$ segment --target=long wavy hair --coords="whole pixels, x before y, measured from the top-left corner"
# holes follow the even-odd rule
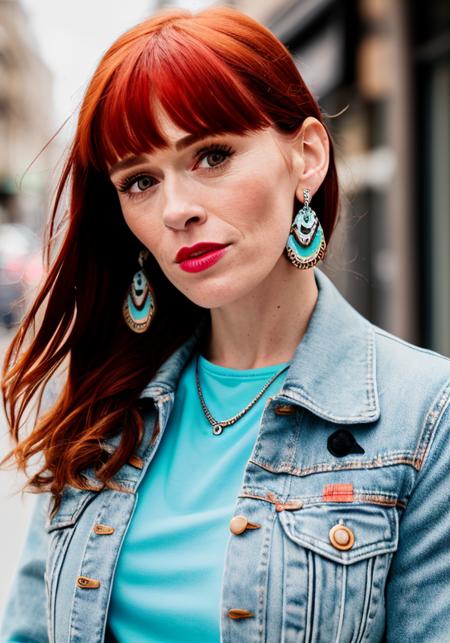
[[[154,116],[158,102],[177,126],[191,133],[243,133],[273,126],[280,132],[296,133],[307,116],[314,116],[327,128],[318,104],[306,86],[286,47],[265,27],[239,11],[218,6],[194,14],[185,10],[168,10],[142,22],[118,38],[102,58],[87,89],[79,113],[76,132],[58,186],[48,226],[46,253],[46,278],[10,346],[5,359],[2,388],[4,404],[15,446],[0,464],[15,458],[17,467],[25,472],[32,456],[42,456],[41,468],[27,480],[27,490],[34,492],[51,491],[57,503],[66,484],[81,489],[92,489],[82,471],[92,466],[101,488],[112,486],[112,478],[133,455],[143,436],[143,421],[138,408],[139,395],[161,364],[209,315],[209,311],[194,304],[169,282],[151,255],[145,267],[155,292],[157,312],[147,333],[135,334],[123,322],[121,305],[134,273],[141,245],[125,224],[116,192],[108,176],[107,167],[126,155],[148,152],[167,145]],[[329,169],[314,201],[328,243],[336,223],[338,208],[338,186],[331,136]],[[43,391],[56,372],[64,366],[64,376],[58,396],[47,410],[40,412]],[[101,441],[122,431],[121,442],[113,454],[106,454]],[[32,430],[23,439],[25,411],[37,408]],[[56,235],[64,195],[68,195],[68,208],[63,221],[63,235]]]

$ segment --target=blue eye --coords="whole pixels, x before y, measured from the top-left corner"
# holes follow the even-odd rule
[[[212,163],[208,160],[208,167],[203,168],[209,170],[213,170],[217,167],[221,166],[226,160],[228,158],[232,156],[234,152],[230,146],[215,144],[209,146],[198,151],[196,155],[200,162],[205,159],[216,159],[212,161]]]
[[[138,195],[148,189],[154,185],[154,180],[151,176],[142,174],[130,177],[124,180],[117,188],[119,192],[127,193],[131,196],[134,195]],[[137,189],[132,189],[135,185]]]
[[[135,185],[140,189],[138,190],[143,191],[152,186],[152,179],[147,176],[143,176],[135,180]]]
[[[198,163],[207,158],[207,167],[202,166],[200,169],[213,172],[221,167],[226,163],[227,159],[233,155],[234,151],[230,146],[219,144],[213,144],[196,151],[195,157]],[[130,199],[139,197],[158,183],[151,175],[140,173],[124,179],[117,187],[118,191],[125,194]]]

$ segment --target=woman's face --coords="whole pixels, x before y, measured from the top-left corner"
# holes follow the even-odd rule
[[[111,179],[118,192],[124,218],[131,231],[154,256],[169,281],[195,304],[207,308],[219,307],[247,296],[270,275],[285,272],[287,259],[283,255],[291,224],[298,179],[291,170],[293,150],[292,142],[272,128],[244,135],[216,135],[180,144],[187,134],[161,114],[162,129],[171,147],[138,157],[127,158],[110,169]],[[185,264],[175,260],[180,248],[192,246],[200,242],[227,244],[216,263],[202,259]]]

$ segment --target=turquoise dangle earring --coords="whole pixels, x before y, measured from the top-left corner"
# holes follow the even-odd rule
[[[322,227],[316,213],[309,207],[310,199],[310,190],[306,187],[303,191],[304,199],[303,207],[298,211],[292,224],[286,246],[287,255],[292,264],[300,269],[307,269],[312,267],[320,261],[324,256],[326,248],[326,244]]]
[[[144,263],[148,256],[148,250],[140,250],[138,261],[140,268],[135,274],[124,301],[122,310],[125,321],[131,330],[137,333],[142,333],[146,331],[150,325],[156,309],[154,292],[150,284],[144,271]]]

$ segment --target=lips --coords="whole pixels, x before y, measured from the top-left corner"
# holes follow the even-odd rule
[[[212,242],[201,242],[189,247],[183,247],[178,250],[175,260],[178,263],[190,258],[200,252],[199,256],[213,250],[217,250],[224,247],[229,244],[223,244]]]

